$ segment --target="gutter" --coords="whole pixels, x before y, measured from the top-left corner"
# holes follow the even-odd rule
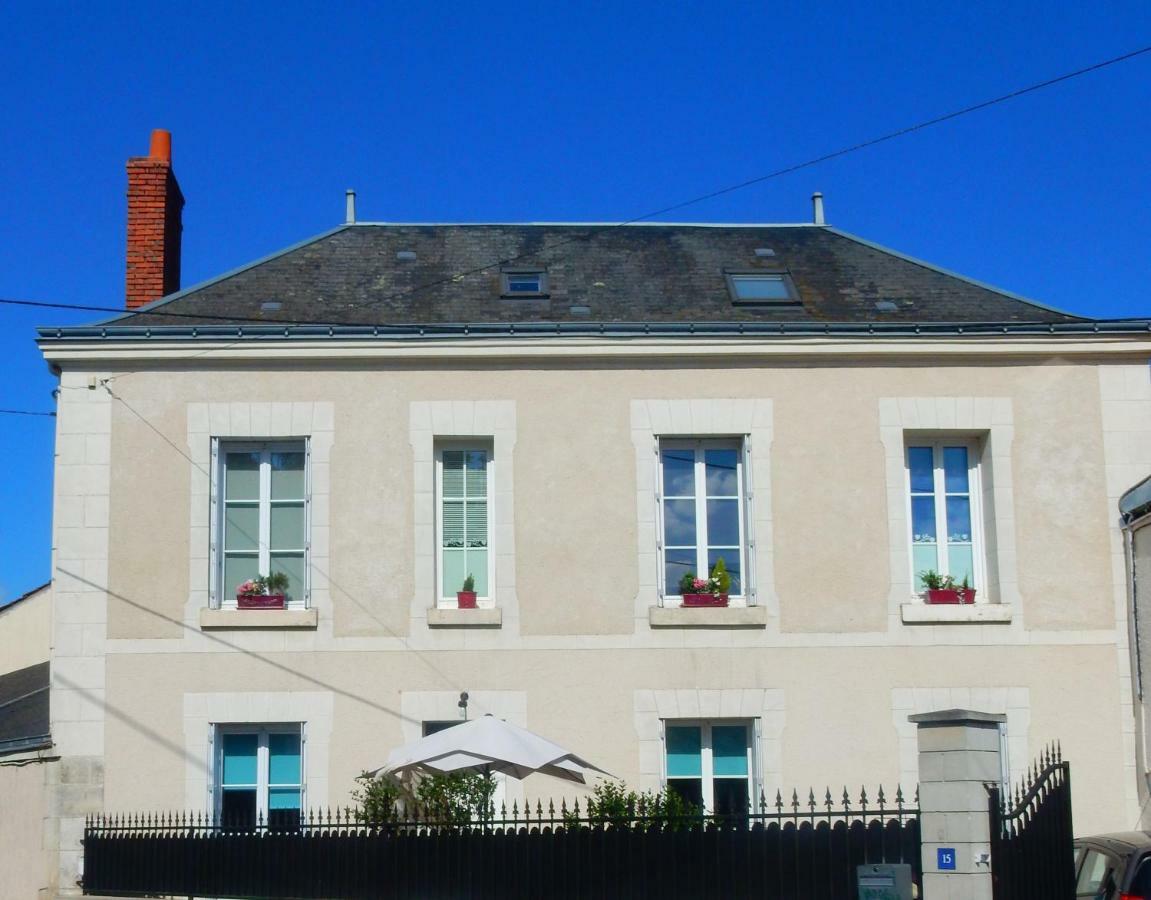
[[[688,340],[693,338],[818,336],[856,338],[874,336],[912,339],[935,336],[948,337],[983,337],[1003,335],[1064,336],[1145,336],[1151,333],[1151,318],[1042,323],[1036,322],[910,323],[876,322],[855,323],[781,322],[565,322],[384,324],[371,326],[327,324],[276,325],[244,324],[126,326],[102,325],[37,328],[38,343],[109,341],[126,342],[186,342],[220,340],[359,340],[380,338],[392,341],[452,340],[480,340],[494,337],[520,339],[564,337],[642,338],[659,337]]]

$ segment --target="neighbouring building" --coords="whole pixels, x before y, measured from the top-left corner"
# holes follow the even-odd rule
[[[0,900],[37,897],[49,884],[50,859],[42,831],[47,818],[48,786],[59,776],[49,730],[49,652],[51,629],[51,585],[43,585],[0,607],[0,862]]]
[[[1136,730],[1136,751],[1140,814],[1139,827],[1151,829],[1151,815],[1147,810],[1151,789],[1151,758],[1148,753],[1151,723],[1151,700],[1146,691],[1147,668],[1151,663],[1151,600],[1146,586],[1151,580],[1151,502],[1151,476],[1133,487],[1121,497],[1119,506],[1126,550],[1128,601],[1128,625],[1130,637],[1130,667],[1135,708]],[[1151,373],[1145,373],[1150,380]]]
[[[795,225],[405,224],[354,221],[202,284],[178,290],[181,195],[162,139],[148,159],[129,163],[128,315],[92,325],[41,328],[38,342],[58,379],[51,738],[71,781],[49,786],[47,838],[58,892],[76,891],[85,813],[185,809],[267,818],[346,801],[359,771],[382,765],[390,748],[457,718],[459,692],[469,692],[471,714],[496,713],[565,744],[637,787],[673,786],[714,808],[792,787],[917,783],[915,713],[958,707],[1005,715],[1004,754],[1017,776],[1044,742],[1057,738],[1073,766],[1078,830],[1128,828],[1139,812],[1122,533],[1114,515],[1120,493],[1151,470],[1151,333],[1146,322],[1102,322],[1057,311],[815,222]],[[732,578],[727,608],[685,607],[679,581],[723,561]],[[237,585],[273,571],[287,576],[285,609],[238,609]],[[975,587],[973,604],[928,605],[920,574],[930,569]],[[506,786],[508,799],[567,788],[540,781]],[[460,608],[456,592],[473,576],[478,608]]]

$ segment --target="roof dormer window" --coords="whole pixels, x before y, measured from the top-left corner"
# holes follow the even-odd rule
[[[506,270],[501,273],[502,281],[502,295],[510,297],[538,297],[547,295],[547,276],[545,271],[530,269],[521,270]]]
[[[735,305],[775,305],[798,304],[801,300],[789,275],[785,273],[730,273],[725,273],[729,291]]]

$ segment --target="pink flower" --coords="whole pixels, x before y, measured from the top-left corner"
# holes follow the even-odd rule
[[[697,578],[693,580],[693,587],[697,592],[706,590],[708,586],[708,582],[705,580]]]

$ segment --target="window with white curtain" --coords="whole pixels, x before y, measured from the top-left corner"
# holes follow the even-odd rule
[[[981,476],[977,443],[969,439],[929,439],[909,438],[906,447],[906,468],[909,511],[912,581],[916,591],[923,590],[922,573],[931,570],[945,576],[950,574],[958,584],[966,578],[970,587],[980,589],[985,586],[983,533],[981,513]]]
[[[308,593],[309,517],[309,495],[307,475],[307,442],[303,440],[266,442],[220,442],[216,448],[215,502],[217,509],[215,552],[216,594],[220,607],[235,607],[238,585],[253,578],[279,572],[287,575],[289,584],[286,594],[288,607],[306,607]]]
[[[436,454],[437,488],[438,596],[440,606],[453,607],[466,577],[472,576],[478,601],[487,604],[494,599],[494,561],[491,544],[493,498],[493,455],[490,445],[450,442],[440,446]]]

